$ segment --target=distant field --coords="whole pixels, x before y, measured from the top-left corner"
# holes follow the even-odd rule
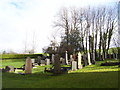
[[[98,61],[97,60],[96,65],[93,65],[87,66],[82,69],[75,71],[69,71],[68,74],[64,74],[57,76],[52,76],[52,74],[50,73],[44,73],[44,68],[47,67],[51,67],[51,65],[45,66],[37,66],[37,68],[33,68],[33,74],[29,75],[23,75],[12,73],[4,73],[2,74],[3,78],[2,83],[3,81],[3,88],[117,88],[118,86],[118,66],[100,66],[101,63],[108,61],[116,62],[119,60],[108,60],[104,61]],[[13,65],[15,67],[19,67],[25,63],[25,60],[5,60],[7,61],[3,61],[3,67],[7,65]]]

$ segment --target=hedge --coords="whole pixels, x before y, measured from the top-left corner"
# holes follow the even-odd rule
[[[22,59],[28,57],[33,58],[37,58],[39,56],[48,56],[48,54],[43,54],[45,53],[41,54],[2,54],[1,57],[3,59]]]

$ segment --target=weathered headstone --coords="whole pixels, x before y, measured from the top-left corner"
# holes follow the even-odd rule
[[[55,55],[54,68],[54,74],[60,74],[61,72],[61,71],[60,58],[61,57],[57,54]]]
[[[54,64],[54,54],[52,54],[52,64]]]
[[[77,62],[76,61],[72,61],[72,69],[73,71],[77,70]]]
[[[65,62],[67,66],[68,64],[68,55],[66,50],[65,57]]]
[[[47,58],[45,59],[46,65],[50,65],[50,59]]]
[[[32,72],[32,62],[30,58],[31,57],[27,57],[26,59],[25,68],[25,73],[27,74],[31,74]]]
[[[81,53],[79,51],[78,56],[78,69],[82,69],[81,57]]]
[[[88,64],[91,65],[90,57],[90,53],[88,51]]]
[[[46,60],[41,60],[41,64],[39,65],[44,66],[46,62],[44,61]]]

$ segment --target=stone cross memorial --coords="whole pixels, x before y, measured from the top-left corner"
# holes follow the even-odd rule
[[[78,69],[82,69],[81,58],[81,53],[79,51],[78,56]]]
[[[88,51],[88,64],[91,65],[90,57],[90,53]]]
[[[32,62],[30,58],[31,57],[27,57],[26,59],[25,68],[25,73],[27,74],[31,74],[32,72]]]
[[[72,69],[73,71],[77,70],[77,62],[76,61],[72,61]]]

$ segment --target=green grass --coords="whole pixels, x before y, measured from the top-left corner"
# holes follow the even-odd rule
[[[43,66],[37,66],[37,68],[33,68],[33,74],[29,75],[22,75],[14,73],[3,73],[2,75],[3,77],[2,82],[3,88],[117,88],[118,86],[118,66],[100,66],[100,64],[107,61],[114,62],[119,61],[117,60],[108,60],[104,61],[98,61],[97,60],[96,65],[93,65],[87,66],[82,69],[75,71],[71,71],[67,73],[69,74],[64,74],[56,76],[54,76],[50,73],[44,73],[44,68],[47,67],[51,67],[51,65]],[[20,60],[19,62],[15,60],[6,60],[6,63],[5,61],[2,63],[4,67],[6,65],[20,66],[25,62],[24,60]],[[67,65],[62,65],[65,66]]]

